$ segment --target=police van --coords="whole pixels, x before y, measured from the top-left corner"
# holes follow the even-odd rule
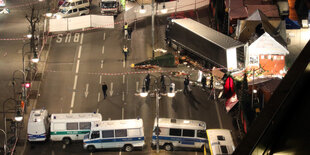
[[[31,142],[40,141],[44,141],[48,139],[49,126],[48,119],[48,111],[44,109],[39,109],[35,110],[31,110],[30,117],[29,116],[27,129],[28,141]]]
[[[158,124],[159,130],[158,134],[159,144],[160,147],[164,147],[164,149],[168,151],[172,151],[175,147],[189,148],[200,149],[204,149],[204,147],[206,143],[206,123],[202,121],[192,120],[179,119],[165,118],[159,118]],[[153,133],[152,140],[152,148],[155,148],[157,141],[157,122],[155,118],[155,120]]]
[[[84,136],[89,133],[94,122],[102,121],[102,117],[101,114],[97,113],[70,113],[72,114],[67,113],[64,113],[60,114],[52,114],[50,120],[51,120],[50,129],[50,139],[53,141],[63,141],[64,144],[68,144],[73,140],[83,140]]]
[[[69,1],[65,1],[59,8],[60,9],[77,8],[81,8],[84,7],[88,8],[90,7],[90,3],[89,0],[67,0]]]
[[[96,149],[113,148],[123,148],[126,152],[130,152],[135,148],[143,148],[144,144],[145,144],[144,139],[144,134],[143,123],[142,119],[127,119],[123,120],[110,120],[106,121],[96,122],[94,127],[92,128],[91,132],[84,137],[83,144],[84,149],[86,149],[91,152],[95,151]]]
[[[234,143],[232,137],[230,130],[224,129],[209,129],[205,132],[207,132],[208,141],[209,145],[209,148],[211,155],[223,155],[221,154],[229,155],[233,153],[235,149]]]

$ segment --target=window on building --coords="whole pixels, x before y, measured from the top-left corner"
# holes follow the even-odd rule
[[[78,123],[77,122],[75,123],[67,123],[66,126],[67,130],[78,130]]]
[[[181,129],[175,129],[171,128],[169,134],[169,135],[174,136],[181,136]]]
[[[106,131],[102,131],[102,138],[109,138],[113,137],[114,139],[114,130],[104,130]]]
[[[115,137],[127,137],[127,130],[126,129],[123,129],[119,130],[115,130]]]

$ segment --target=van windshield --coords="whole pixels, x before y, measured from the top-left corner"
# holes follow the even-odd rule
[[[67,12],[67,9],[61,9],[58,11],[64,14]]]
[[[102,8],[115,8],[116,6],[116,2],[102,2]]]

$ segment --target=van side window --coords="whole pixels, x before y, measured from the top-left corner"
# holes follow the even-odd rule
[[[70,10],[69,9],[68,14],[72,13],[72,10]]]
[[[67,123],[66,126],[67,130],[78,130],[78,123]]]
[[[57,131],[66,130],[66,124],[64,123],[54,123],[53,126],[53,130]]]
[[[83,11],[87,9],[86,8],[79,8],[79,11]]]
[[[83,3],[88,3],[88,0],[83,0]]]
[[[191,130],[183,129],[183,135],[182,136],[190,137],[194,137],[195,135],[195,130]]]
[[[123,129],[119,130],[115,130],[115,137],[127,137],[127,130],[126,129]]]
[[[169,135],[174,136],[181,136],[181,129],[175,129],[171,128],[169,134]]]
[[[197,130],[197,137],[204,138],[206,138],[206,131],[202,130]]]
[[[91,134],[91,139],[99,138],[100,136],[100,132],[98,131],[93,131]]]
[[[110,138],[110,137],[114,138],[114,130],[104,130],[106,131],[102,131],[102,138]]]
[[[141,136],[140,129],[127,129],[128,135],[132,135],[130,136],[135,137]]]
[[[220,146],[222,154],[227,154],[228,152],[228,150],[226,146],[224,145],[222,145]]]
[[[91,122],[81,122],[79,123],[80,127],[81,130],[90,129],[91,127]]]
[[[75,2],[71,2],[73,3],[70,3],[70,6],[75,6]]]
[[[82,3],[82,1],[77,1],[76,3],[77,5],[81,5]]]
[[[77,8],[76,8],[72,10],[74,11],[72,12],[77,12]]]

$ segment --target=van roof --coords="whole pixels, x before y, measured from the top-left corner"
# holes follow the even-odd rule
[[[51,117],[51,123],[58,122],[76,122],[95,121],[101,121],[102,119],[102,117],[100,113],[71,113],[73,114],[67,113],[62,113],[58,114],[52,114]]]
[[[233,146],[234,148],[234,145],[232,137],[230,130],[226,129],[208,129],[207,132],[208,139],[211,145],[214,144],[219,144],[220,142],[220,145]],[[218,136],[221,136],[225,138],[222,140],[218,140]]]
[[[159,118],[159,126],[162,127],[175,128],[190,129],[194,129],[205,130],[206,128],[206,123],[202,121],[194,120],[177,119],[169,118]],[[154,126],[157,126],[157,122],[155,117],[155,121]]]
[[[48,116],[48,114],[47,110],[43,109],[35,109],[37,110],[32,110],[30,114],[29,121],[27,122],[39,122],[43,120],[45,119],[43,118]]]
[[[143,126],[143,120],[141,119],[125,119],[123,120],[112,120],[96,122],[94,124],[93,130],[101,130],[116,129],[120,129],[137,128],[142,128]]]

